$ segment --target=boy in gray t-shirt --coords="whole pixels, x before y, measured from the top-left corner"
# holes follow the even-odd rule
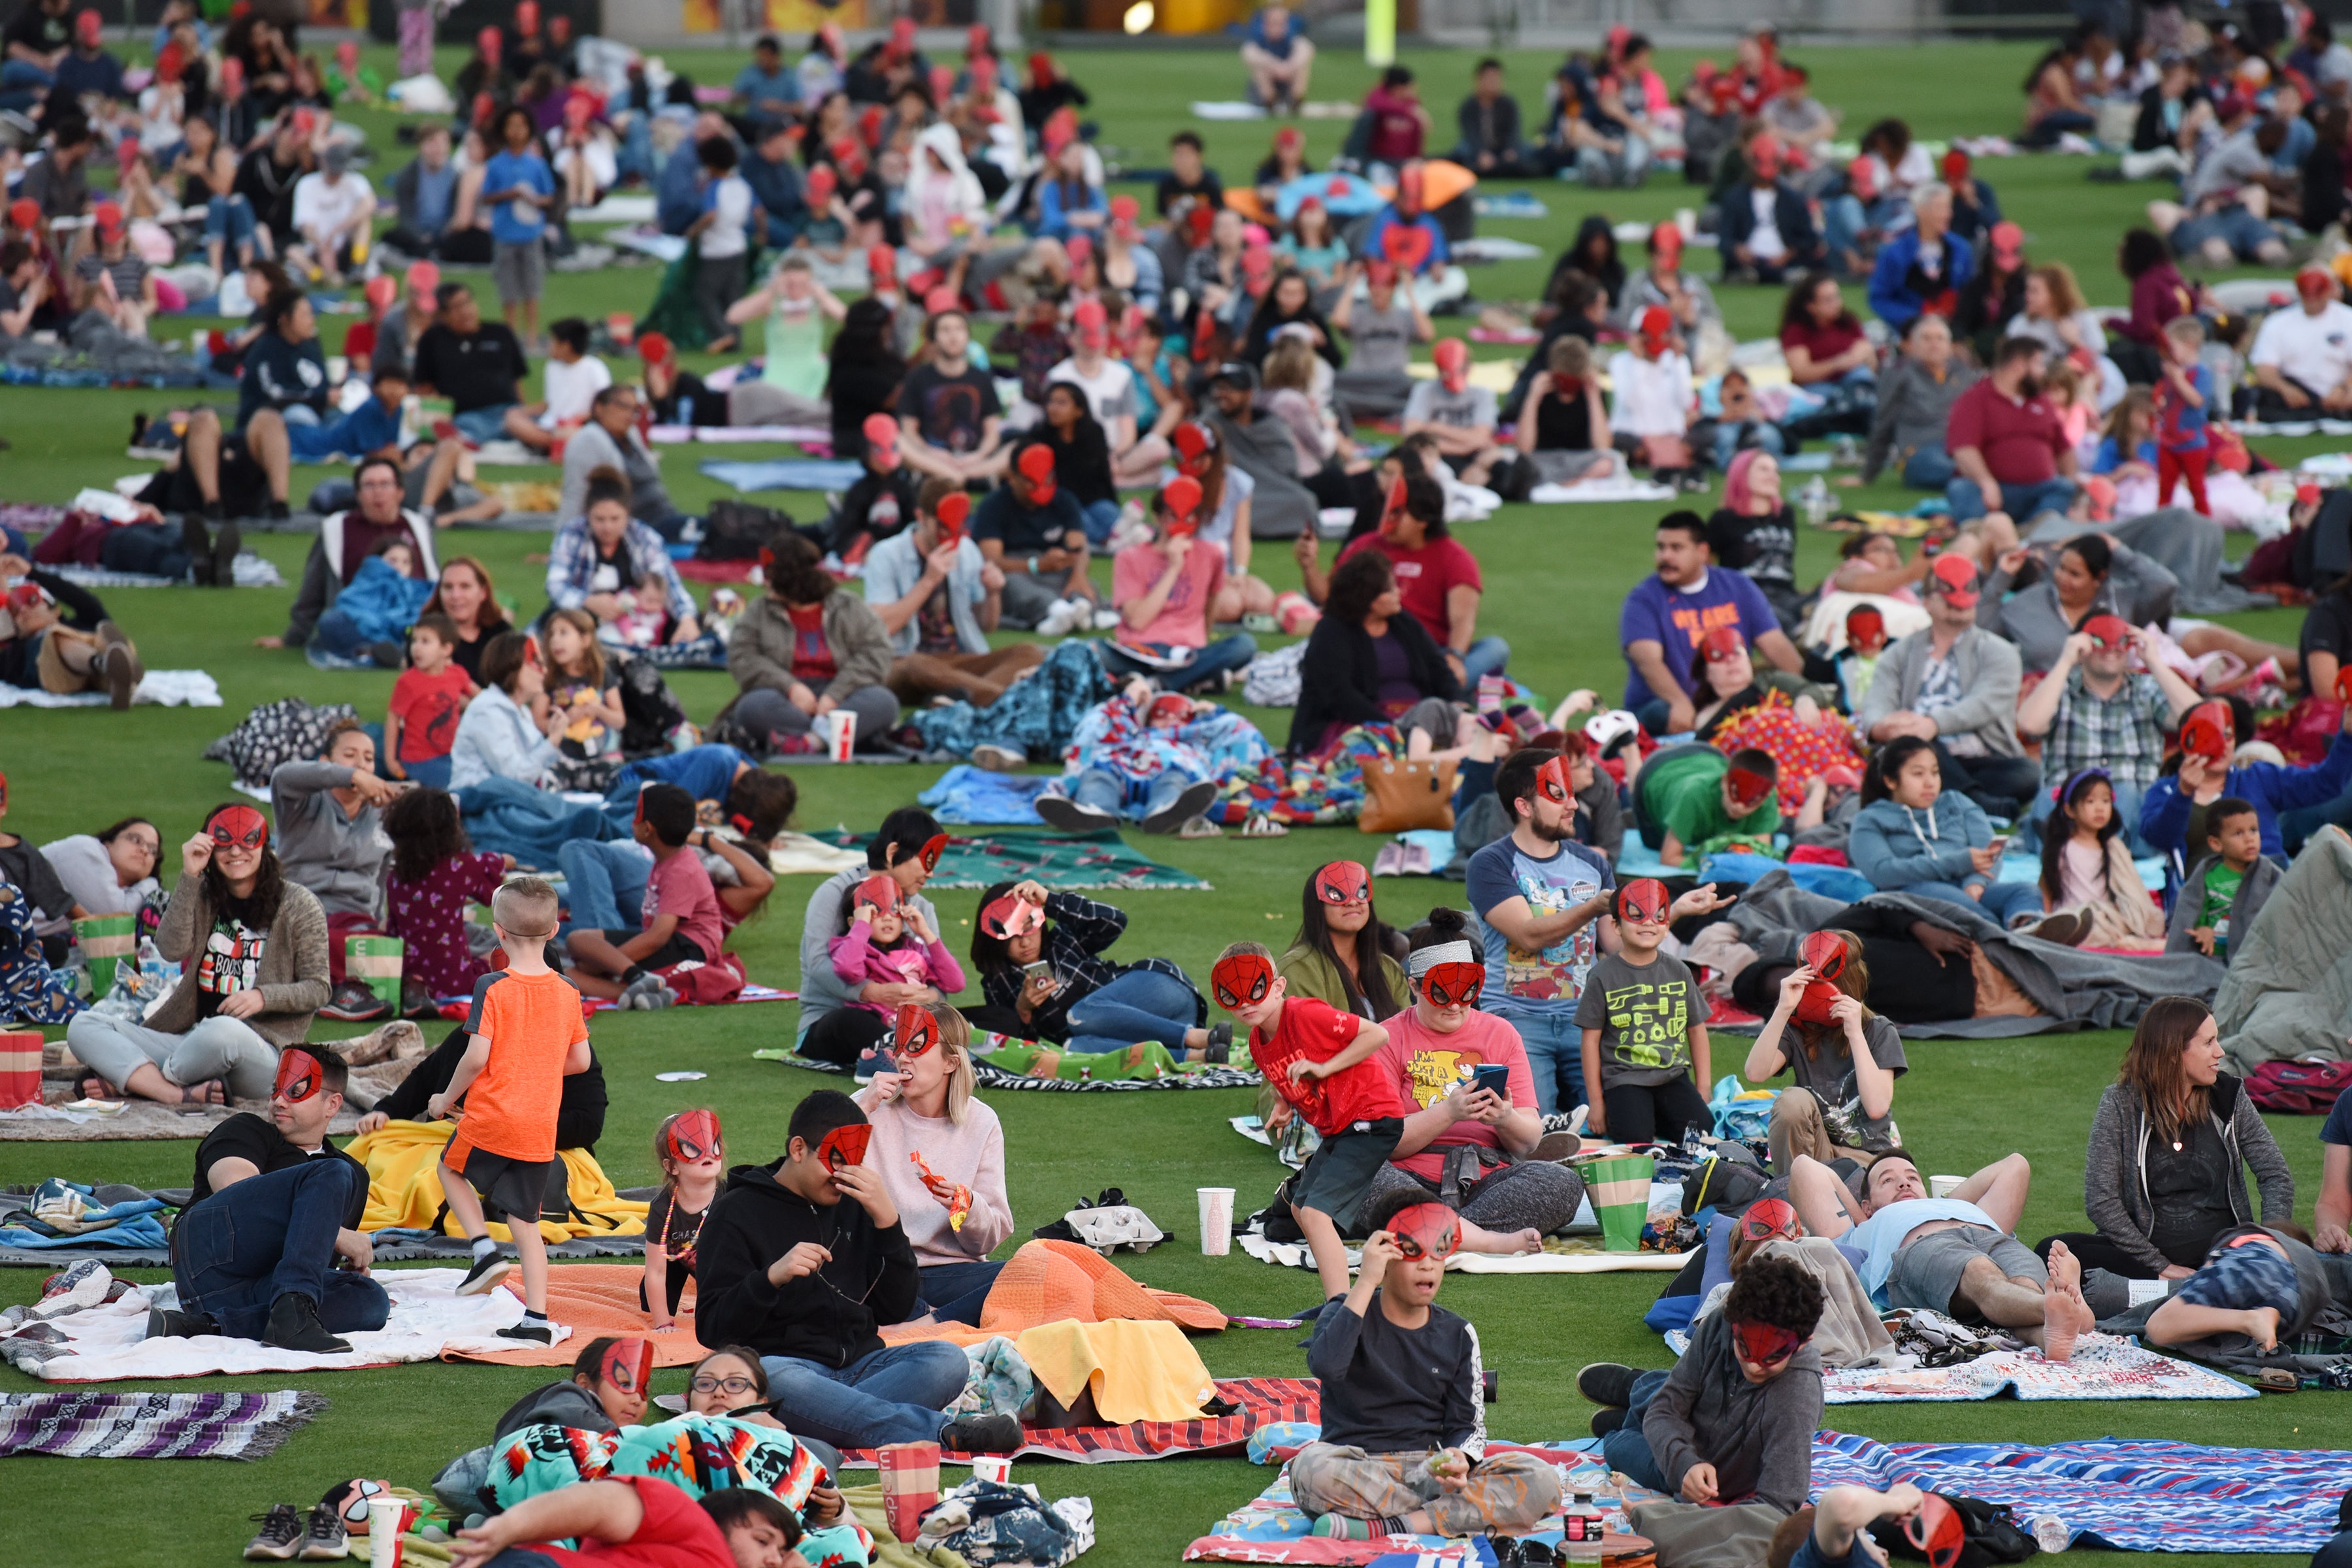
[[[1709,1046],[1697,985],[1683,962],[1659,950],[1669,927],[1671,900],[1662,881],[1644,877],[1619,888],[1613,903],[1621,951],[1598,957],[1590,969],[1577,1013],[1588,1092],[1597,1084],[1601,1094],[1590,1104],[1590,1131],[1625,1144],[1679,1139],[1689,1127],[1710,1131],[1714,1121],[1704,1095],[1693,1082],[1710,1079]]]

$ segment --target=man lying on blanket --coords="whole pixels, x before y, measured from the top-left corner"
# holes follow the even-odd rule
[[[1808,1233],[1841,1241],[1859,1255],[1856,1270],[1874,1299],[1885,1308],[1929,1309],[1966,1321],[1994,1324],[2038,1345],[2054,1363],[2070,1360],[2078,1335],[2092,1329],[2095,1318],[2081,1291],[2081,1265],[2062,1242],[2051,1245],[2047,1266],[2012,1235],[2026,1201],[2031,1172],[2025,1157],[2015,1152],[1973,1173],[1947,1198],[1933,1198],[1916,1163],[1906,1150],[1884,1152],[1867,1168],[1858,1194],[1827,1166],[1802,1154],[1794,1159],[1789,1194]]]
[[[746,1487],[723,1489],[695,1500],[667,1482],[646,1478],[588,1482],[537,1496],[461,1531],[450,1549],[454,1568],[563,1568],[593,1563],[602,1568],[809,1568],[797,1548],[803,1532],[788,1507],[768,1493]],[[548,1543],[579,1540],[579,1550]]]
[[[1338,1310],[1328,1309],[1318,1317],[1307,1360],[1322,1388],[1321,1438],[1295,1456],[1289,1471],[1294,1500],[1315,1521],[1315,1535],[1364,1541],[1377,1534],[1508,1535],[1530,1531],[1559,1506],[1558,1473],[1539,1458],[1514,1453],[1479,1458],[1481,1388],[1475,1333],[1465,1319],[1433,1305],[1448,1258],[1459,1247],[1459,1218],[1442,1205],[1425,1202],[1402,1209],[1364,1244],[1360,1276]]]

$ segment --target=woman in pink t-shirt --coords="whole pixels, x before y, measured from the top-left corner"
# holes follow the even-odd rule
[[[1114,638],[1099,647],[1103,662],[1115,679],[1137,674],[1154,680],[1164,691],[1223,690],[1227,674],[1241,671],[1256,655],[1256,644],[1249,633],[1237,631],[1213,641],[1208,616],[1225,579],[1224,552],[1198,539],[1203,495],[1197,480],[1181,474],[1154,498],[1152,541],[1119,551],[1113,563],[1113,602],[1122,620]]]
[[[1442,907],[1411,932],[1406,967],[1413,998],[1410,1007],[1382,1023],[1390,1037],[1377,1058],[1393,1072],[1407,1110],[1403,1133],[1388,1164],[1373,1180],[1360,1211],[1367,1226],[1406,1206],[1445,1194],[1458,1202],[1465,1250],[1500,1254],[1529,1253],[1574,1219],[1585,1194],[1581,1177],[1559,1161],[1575,1151],[1579,1142],[1570,1133],[1545,1134],[1524,1045],[1509,1022],[1476,1008],[1486,969],[1464,912]],[[1475,1087],[1479,1068],[1506,1068],[1507,1093]]]

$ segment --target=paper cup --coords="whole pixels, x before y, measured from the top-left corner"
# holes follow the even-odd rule
[[[855,710],[845,708],[835,708],[823,717],[832,761],[847,763],[851,759],[856,742],[857,720]]]
[[[1650,1156],[1624,1156],[1591,1163],[1580,1167],[1592,1207],[1602,1230],[1605,1251],[1638,1251],[1642,1228],[1645,1220],[1655,1163]]]
[[[1202,1252],[1205,1256],[1226,1257],[1231,1251],[1233,1212],[1235,1189],[1228,1187],[1204,1187],[1197,1189],[1200,1218]]]
[[[353,935],[346,938],[346,975],[363,984],[379,1000],[396,1009],[400,1005],[403,970],[404,942],[402,938],[378,935]]]
[[[1930,1179],[1931,1194],[1937,1199],[1948,1198],[1968,1179],[1964,1176],[1955,1175],[1932,1175]]]
[[[339,385],[349,376],[350,362],[346,355],[328,355],[327,360],[327,369],[330,385]]]
[[[978,1456],[973,1458],[971,1469],[973,1479],[1001,1484],[1010,1484],[1011,1458],[1005,1456]]]
[[[398,1568],[402,1538],[407,1522],[409,1505],[399,1498],[377,1494],[368,1499],[368,1552],[371,1568]]]
[[[940,1447],[936,1441],[886,1445],[876,1451],[887,1523],[900,1542],[912,1542],[919,1531],[921,1519],[939,1501]]]
[[[77,942],[80,949],[90,982],[92,1000],[103,1000],[111,991],[118,960],[135,960],[137,918],[133,913],[77,919],[72,922]]]

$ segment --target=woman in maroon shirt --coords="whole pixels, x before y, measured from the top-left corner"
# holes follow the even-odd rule
[[[1824,271],[1808,272],[1791,287],[1784,306],[1780,339],[1791,379],[1797,384],[1828,392],[1827,383],[1853,386],[1875,384],[1876,355],[1833,278]]]
[[[2195,293],[2175,268],[2164,239],[2146,227],[2127,231],[2119,247],[2118,266],[2131,284],[2131,312],[2128,321],[2116,328],[2124,341],[2114,343],[2110,353],[2131,384],[2152,384],[2161,373],[2161,334],[2167,322],[2195,309]]]

